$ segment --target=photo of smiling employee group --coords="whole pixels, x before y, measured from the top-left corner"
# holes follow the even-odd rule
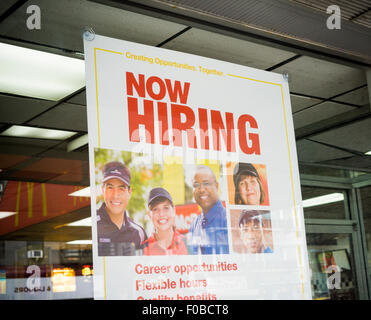
[[[220,199],[220,184],[213,169],[207,165],[195,165],[191,179],[193,208],[198,207],[200,211],[193,213],[192,218],[186,231],[178,228],[174,188],[170,191],[162,185],[147,188],[148,196],[140,195],[145,202],[146,215],[142,220],[134,219],[128,209],[130,199],[136,197],[137,202],[139,188],[134,185],[139,183],[136,171],[134,179],[129,166],[120,161],[107,161],[101,169],[101,177],[100,188],[102,195],[96,214],[98,255],[103,256],[165,255],[209,255],[230,254],[226,202]],[[238,163],[234,169],[233,181],[236,188],[235,197],[236,204],[250,204],[259,205],[264,201],[265,191],[260,180],[258,172],[251,163]],[[142,170],[139,177],[144,177]],[[255,252],[272,252],[263,250]]]

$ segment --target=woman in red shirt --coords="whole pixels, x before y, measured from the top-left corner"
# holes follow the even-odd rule
[[[150,191],[148,202],[148,206],[150,211],[150,216],[155,229],[155,231],[145,242],[144,255],[182,255],[189,254],[185,242],[185,237],[176,230],[175,225],[175,210],[172,198],[168,191],[161,187],[155,188]]]

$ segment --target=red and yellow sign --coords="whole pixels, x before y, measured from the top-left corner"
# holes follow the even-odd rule
[[[1,220],[0,229],[0,236],[23,228],[67,213],[90,205],[90,199],[87,197],[74,197],[68,195],[84,187],[79,186],[63,185],[40,183],[16,181],[8,181],[4,194],[0,202],[0,211],[15,212],[15,215],[10,216]]]

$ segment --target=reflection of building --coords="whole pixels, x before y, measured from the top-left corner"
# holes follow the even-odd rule
[[[69,223],[79,221],[90,216],[89,198],[68,197],[71,192],[90,184],[89,176],[83,53],[81,30],[87,25],[105,35],[222,60],[288,75],[291,97],[291,111],[293,115],[303,199],[311,199],[314,205],[304,207],[309,260],[312,271],[313,298],[343,298],[370,299],[371,285],[371,194],[370,157],[364,154],[371,150],[370,93],[370,30],[369,8],[364,2],[340,4],[342,15],[342,30],[329,30],[326,26],[326,6],[323,1],[271,1],[261,2],[258,6],[252,1],[214,1],[207,6],[201,1],[177,1],[178,6],[169,5],[170,0],[146,1],[146,6],[134,1],[113,7],[109,1],[36,1],[40,6],[43,22],[40,30],[26,30],[25,13],[31,2],[5,1],[0,8],[0,66],[4,63],[5,44],[14,45],[18,54],[7,54],[6,68],[2,68],[0,90],[0,210],[14,215],[0,220],[0,299],[8,299],[15,288],[24,288],[28,276],[23,266],[41,265],[41,287],[49,288],[52,268],[73,268],[76,278],[76,287],[79,292],[79,270],[84,264],[92,265],[91,245],[81,242],[92,239],[90,226],[70,226]],[[347,249],[350,268],[342,271],[342,285],[347,291],[329,291],[324,282],[327,276],[318,265],[318,252]],[[181,175],[180,171],[172,170],[166,186],[179,192],[178,205],[187,195],[187,190],[178,185]],[[187,212],[179,216],[179,225],[186,226],[190,211],[179,206],[177,210]],[[35,61],[31,57],[41,57],[41,65],[36,70],[28,69]],[[37,135],[29,136],[14,129],[36,129]],[[27,251],[43,250],[42,258],[27,256]],[[8,68],[13,75],[22,70],[31,72],[17,74],[17,78],[25,81],[10,81],[15,77],[5,74]],[[51,129],[67,135],[50,138]],[[69,291],[62,298],[80,298]],[[58,61],[51,62],[49,53],[57,54]],[[64,67],[70,57],[76,66]],[[26,299],[32,297],[19,293],[16,299]],[[44,83],[37,85],[40,78],[46,79]],[[45,295],[49,300],[57,296]],[[33,88],[21,85],[34,84]],[[68,242],[79,240],[78,244]]]
[[[0,225],[0,235],[15,231],[55,217],[65,215],[70,212],[72,212],[90,205],[90,197],[71,197],[70,194],[77,191],[83,187],[76,186],[15,181],[9,181],[3,193],[4,197],[0,204],[0,211],[14,213],[3,219]]]
[[[6,294],[6,270],[0,270],[0,294]]]
[[[53,287],[53,292],[65,292],[76,291],[76,287],[75,272],[72,268],[55,268],[52,270],[51,279]]]

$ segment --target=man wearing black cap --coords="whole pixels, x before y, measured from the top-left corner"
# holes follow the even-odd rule
[[[268,213],[268,211],[250,210],[242,210],[239,219],[240,236],[243,243],[245,247],[246,253],[272,253],[272,249],[268,246],[266,246],[265,242],[263,224],[263,215]]]
[[[263,203],[265,198],[265,193],[259,175],[257,171],[253,165],[249,163],[237,163],[234,168],[233,177],[235,188],[235,204],[255,205],[259,205]]]
[[[129,169],[121,162],[113,161],[106,164],[103,168],[103,183],[102,190],[104,197],[104,202],[101,207],[97,210],[98,249],[98,256],[111,256],[136,255],[137,251],[142,249],[142,243],[148,238],[143,228],[130,219],[126,210],[131,194],[130,183],[131,177]]]

